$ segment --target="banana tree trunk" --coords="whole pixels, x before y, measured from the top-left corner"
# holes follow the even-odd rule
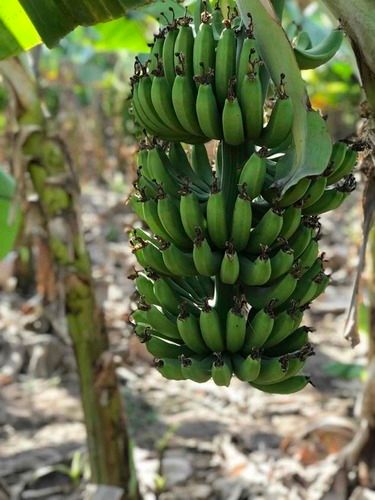
[[[371,483],[375,486],[375,467],[373,449],[375,442],[375,290],[375,230],[374,226],[375,198],[375,40],[374,36],[375,28],[375,12],[373,0],[356,0],[355,6],[346,0],[324,0],[325,4],[340,21],[349,37],[355,54],[364,89],[368,102],[367,121],[362,129],[368,152],[366,152],[364,170],[367,176],[367,182],[364,201],[365,223],[365,230],[370,231],[368,242],[368,265],[370,308],[370,327],[368,365],[368,376],[362,397],[361,414],[361,423],[356,437],[348,449],[347,460],[348,465],[358,464],[358,461],[364,461],[372,472]],[[365,242],[368,234],[364,234]]]
[[[136,486],[131,492],[130,482],[132,471],[128,434],[114,364],[109,348],[102,311],[95,298],[89,255],[85,245],[79,214],[79,187],[65,146],[59,139],[48,135],[48,123],[43,114],[38,95],[36,83],[19,60],[14,59],[0,62],[0,70],[15,94],[18,130],[15,137],[13,162],[18,185],[22,185],[28,172],[41,207],[49,246],[56,266],[63,281],[65,308],[68,330],[74,350],[80,380],[81,396],[85,421],[91,470],[91,482],[116,486],[124,490],[126,499],[138,499]]]

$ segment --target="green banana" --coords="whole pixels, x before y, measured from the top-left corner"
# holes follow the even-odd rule
[[[282,276],[288,272],[292,267],[295,259],[294,252],[287,243],[284,243],[280,249],[270,259],[271,269],[270,282]]]
[[[155,75],[152,81],[151,92],[151,100],[157,114],[161,121],[175,133],[180,134],[187,134],[181,126],[178,120],[174,110],[169,84],[165,76],[163,67],[161,61],[159,61],[158,69],[154,71]]]
[[[152,304],[161,305],[158,300],[154,292],[154,284],[153,280],[148,277],[144,274],[140,273],[136,273],[135,275],[130,275],[129,278],[135,280],[135,286],[139,294],[144,297],[148,304]]]
[[[290,206],[285,209],[283,216],[283,224],[279,236],[287,240],[294,234],[299,227],[302,215],[302,211],[301,207],[295,206]]]
[[[141,312],[145,313],[144,316],[144,323],[149,325],[153,330],[159,331],[163,333],[163,335],[171,339],[180,339],[180,335],[175,322],[174,322],[167,318],[165,314],[155,305],[150,305],[152,306],[148,306],[146,310]],[[143,322],[136,319],[139,318],[139,314],[135,314],[140,311],[136,311],[132,313],[133,319],[137,322]]]
[[[181,363],[179,360],[171,358],[165,358],[161,359],[155,359],[155,367],[164,378],[171,380],[184,380],[185,376],[182,373],[181,367]]]
[[[224,284],[233,285],[238,279],[240,272],[240,264],[238,255],[232,243],[228,241],[226,243],[224,255],[220,267],[220,279]]]
[[[192,28],[190,25],[192,18],[188,16],[184,16],[178,19],[179,27],[179,31],[176,40],[174,48],[175,52],[175,68],[179,63],[179,55],[183,54],[185,62],[185,70],[187,77],[191,80],[194,74],[193,61],[194,36],[193,33]]]
[[[220,254],[213,252],[209,244],[206,239],[202,230],[198,227],[196,230],[196,237],[194,241],[193,256],[194,264],[199,274],[205,276],[214,276],[219,272],[222,258]]]
[[[172,197],[168,196],[160,189],[158,197],[157,209],[160,221],[165,230],[170,237],[166,240],[173,240],[180,248],[189,250],[192,246],[192,243],[185,231],[181,220],[180,211],[175,201]]]
[[[204,354],[208,352],[208,349],[202,337],[200,329],[199,322],[198,318],[188,312],[186,309],[182,308],[180,313],[177,319],[177,327],[181,337],[184,342],[189,349],[198,354]]]
[[[315,69],[330,60],[336,53],[340,47],[344,37],[344,33],[342,29],[339,28],[334,30],[324,39],[317,45],[307,49],[295,47],[294,52],[296,59],[300,69]]]
[[[165,242],[162,248],[162,255],[164,263],[166,267],[173,275],[186,277],[191,276],[195,276],[197,273],[196,269],[194,265],[193,258],[191,253],[186,253],[182,251],[175,245],[173,243]]]
[[[174,315],[178,315],[180,306],[182,300],[174,291],[170,286],[167,281],[161,278],[156,278],[153,287],[153,291],[155,296],[157,300],[153,303],[161,305],[163,309],[167,310]]]
[[[213,352],[222,352],[225,348],[225,336],[221,324],[218,312],[215,308],[211,307],[207,300],[200,314],[199,320],[202,338],[209,349]]]
[[[275,147],[284,141],[288,136],[292,128],[293,120],[293,110],[292,101],[286,93],[285,88],[285,75],[281,73],[280,82],[277,92],[278,94],[277,99],[271,113],[270,118],[260,137],[260,143],[269,148]]]
[[[219,386],[229,386],[233,373],[233,368],[231,360],[229,356],[220,354],[216,354],[216,358],[212,365],[212,378],[215,384]]]
[[[229,81],[227,98],[225,100],[222,116],[222,124],[224,140],[227,143],[234,146],[242,144],[245,139],[243,122],[241,108],[238,100],[235,94],[235,84],[236,80],[234,76]]]
[[[215,41],[219,40],[221,33],[223,29],[223,17],[219,1],[217,1],[215,5],[215,7],[212,13],[212,22],[213,34]]]
[[[303,276],[305,272],[309,270],[316,260],[318,256],[319,252],[319,244],[317,238],[313,238],[310,242],[307,247],[301,255],[299,259],[301,270],[301,276]]]
[[[144,337],[140,339],[142,343],[144,343],[147,349],[154,357],[159,358],[167,358],[178,359],[182,355],[189,355],[189,350],[182,346],[161,338],[159,338],[157,332],[153,332],[152,330],[146,328]],[[147,332],[150,331],[150,334]]]
[[[204,144],[197,144],[192,146],[191,153],[191,166],[193,170],[198,177],[204,181],[204,183],[210,186],[212,181],[212,169],[206,148]]]
[[[323,194],[327,184],[327,178],[323,176],[316,179],[312,181],[303,198],[303,208],[305,209],[311,206],[319,200]]]
[[[217,43],[215,67],[215,90],[219,106],[223,109],[227,93],[229,81],[235,74],[236,48],[236,38],[234,30],[232,29],[230,20],[226,19],[224,22],[224,28]]]
[[[250,52],[249,67],[248,71],[240,83],[240,92],[239,97],[242,111],[246,138],[252,141],[257,141],[261,134],[263,126],[263,108],[264,98],[261,80],[259,74],[259,59],[252,62],[251,58],[254,52]]]
[[[310,377],[302,375],[298,375],[282,381],[267,385],[263,385],[251,382],[251,385],[255,388],[263,392],[274,394],[292,394],[301,390],[305,388],[308,383],[310,383]]]
[[[247,194],[252,200],[258,197],[261,193],[264,185],[266,174],[267,166],[266,159],[262,157],[257,153],[253,153],[250,157],[246,162],[241,171],[239,179],[239,185],[244,186],[245,184]]]
[[[212,179],[210,178],[209,182],[204,181],[193,171],[186,153],[183,146],[178,142],[172,142],[169,147],[169,152],[168,156],[169,162],[167,167],[169,171],[174,173],[179,179],[184,179],[186,184],[186,179],[191,182],[194,187],[198,188],[203,191],[209,193],[209,188]]]
[[[272,358],[262,358],[260,371],[258,376],[254,383],[258,385],[268,385],[276,383],[282,380],[285,376],[286,370],[287,372],[288,363],[287,359],[277,357]]]
[[[242,256],[239,258],[240,264],[240,281],[246,285],[250,286],[263,285],[269,281],[272,272],[271,263],[267,252],[267,248],[263,247],[259,256],[253,261]]]
[[[178,196],[179,185],[178,184],[171,174],[170,164],[169,160],[167,156],[161,147],[153,147],[149,152],[147,160],[147,167],[149,171],[152,175],[152,178],[156,180],[157,183],[161,185],[163,190],[168,194],[174,197]]]
[[[274,322],[273,327],[270,334],[265,342],[262,347],[266,350],[277,345],[290,335],[295,329],[296,315],[294,308],[288,309],[282,312],[276,316]]]
[[[302,326],[294,331],[278,344],[272,347],[265,350],[266,356],[282,356],[292,352],[297,351],[301,348],[308,343],[308,333],[314,331],[314,329],[306,326]]]
[[[160,237],[166,240],[170,239],[170,235],[166,231],[163,226],[160,220],[158,213],[158,202],[152,199],[147,200],[141,203],[142,209],[142,218],[147,224],[151,230],[155,235]]]
[[[206,11],[202,13],[200,25],[194,42],[193,61],[194,75],[202,76],[204,72],[215,68],[215,52],[216,44],[213,33],[213,27],[211,23],[211,15]]]
[[[330,189],[326,189],[322,195],[317,202],[307,208],[303,208],[302,211],[304,215],[319,215],[335,209],[339,207],[345,198],[345,193],[335,188]]]
[[[136,250],[135,254],[136,258],[140,257],[139,263],[145,268],[149,267],[158,273],[163,274],[170,274],[170,272],[164,263],[164,261],[160,251],[156,246],[148,242],[144,242],[141,247],[141,252]],[[139,256],[142,255],[142,257]]]
[[[251,253],[258,253],[261,245],[271,245],[279,235],[283,225],[283,220],[282,211],[276,208],[270,208],[250,233],[249,242],[246,248],[247,251]]]
[[[254,352],[245,357],[237,354],[231,357],[232,361],[234,373],[240,381],[250,382],[257,379],[259,375],[261,364],[260,358],[258,352],[254,351]]]
[[[248,26],[245,31],[245,35],[246,37],[241,47],[237,67],[237,91],[238,95],[241,95],[241,87],[245,77],[251,70],[255,71],[253,67],[249,67],[249,60],[250,64],[253,56],[255,61],[260,59],[256,52],[256,41],[254,37],[253,30],[252,21],[251,17],[250,17]]]
[[[178,33],[178,28],[177,23],[174,18],[172,22],[167,28],[167,33],[164,42],[163,47],[162,58],[165,76],[171,89],[174,83],[175,75],[175,66],[174,62],[175,48],[175,44]]]
[[[312,180],[306,177],[301,179],[297,184],[288,189],[282,198],[278,202],[279,206],[284,208],[294,204],[301,200],[302,200],[310,186]]]
[[[295,273],[293,270],[277,280],[271,285],[267,287],[257,287],[251,286],[246,289],[246,297],[249,303],[254,307],[258,309],[261,309],[267,306],[271,300],[277,301],[277,306],[279,306],[288,300],[294,291],[297,285],[297,280]]]
[[[206,222],[202,210],[201,206],[197,197],[192,191],[189,188],[181,190],[180,207],[180,215],[183,228],[185,232],[192,241],[194,241],[196,237],[196,227],[204,229]]]
[[[228,237],[227,219],[225,198],[223,191],[218,188],[218,180],[214,176],[211,189],[211,195],[207,203],[206,213],[208,234],[213,243],[219,248],[224,248]]]
[[[294,46],[299,49],[302,50],[310,49],[312,46],[312,41],[309,35],[306,31],[300,31],[297,35],[293,41],[293,46]]]
[[[203,383],[208,381],[211,377],[211,373],[212,361],[211,356],[203,359],[196,359],[193,357],[189,357],[181,356],[181,372],[184,377],[198,383]]]
[[[239,352],[241,349],[245,340],[247,315],[244,309],[241,299],[235,298],[233,307],[228,311],[226,321],[226,347],[229,352],[234,353]]]
[[[194,79],[199,84],[196,102],[196,111],[199,125],[205,136],[211,139],[221,139],[222,137],[221,118],[218,107],[212,84],[212,72],[208,72],[204,77],[198,77]]]
[[[247,192],[247,186],[245,182],[240,188],[239,193],[237,196],[233,211],[231,233],[231,240],[237,252],[244,250],[248,243],[250,235],[250,230],[252,223],[252,210],[251,199]]]
[[[150,75],[157,67],[158,59],[162,56],[165,37],[165,31],[161,29],[158,33],[154,35],[154,43],[150,44],[151,48],[150,56],[149,61],[148,67],[150,72]]]
[[[258,349],[264,345],[270,335],[274,325],[275,316],[273,308],[275,303],[272,300],[269,305],[263,309],[256,311],[254,309],[254,314],[251,313],[246,330],[246,336],[242,350],[243,354],[247,355],[251,353],[253,349]]]
[[[333,144],[330,158],[328,166],[323,174],[327,176],[327,185],[331,184],[328,179],[333,176],[342,164],[344,160],[348,148],[346,144],[342,142],[338,142]]]
[[[336,170],[332,174],[328,176],[327,181],[327,187],[337,182],[343,178],[351,173],[357,161],[357,152],[352,149],[347,148],[345,156],[343,160]]]
[[[298,259],[303,253],[309,244],[314,234],[314,230],[308,223],[306,219],[303,219],[302,223],[299,228],[289,240],[289,247],[293,250],[295,259]]]
[[[186,62],[182,54],[179,54],[180,64],[176,66],[176,75],[172,89],[172,102],[176,116],[180,124],[185,131],[193,136],[198,135],[202,136],[204,134],[200,129],[195,107],[196,101],[196,88],[192,79],[187,74],[185,68]]]

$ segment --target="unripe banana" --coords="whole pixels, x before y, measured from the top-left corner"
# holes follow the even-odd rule
[[[228,19],[224,21],[224,27],[217,45],[216,51],[215,74],[215,87],[217,99],[221,109],[224,105],[227,94],[228,86],[230,80],[235,74],[236,48],[236,38],[235,33],[231,26],[231,22]]]
[[[316,260],[318,256],[319,252],[319,244],[317,238],[312,238],[312,239],[305,250],[302,254],[299,259],[301,268],[301,276],[310,269]]]
[[[223,17],[219,1],[217,1],[215,5],[215,7],[212,13],[212,21],[213,35],[215,40],[219,40],[221,33],[223,29]]]
[[[148,306],[146,310],[140,312],[144,313],[144,318],[143,322],[151,327],[152,329],[163,333],[163,335],[171,339],[180,339],[180,335],[177,328],[176,323],[167,318],[165,314],[155,305],[150,305],[152,306]],[[137,322],[142,322],[138,310],[132,313],[133,319]]]
[[[221,263],[220,270],[220,279],[224,284],[233,285],[238,279],[240,271],[240,267],[239,258],[237,253],[232,243],[228,241],[226,244],[224,255]]]
[[[210,348],[212,352],[222,352],[225,348],[225,336],[221,324],[220,320],[219,315],[216,309],[212,307],[206,302],[204,307],[201,312],[199,320],[201,332],[204,341],[206,345]]]
[[[154,283],[153,288],[154,294],[157,300],[154,303],[161,305],[164,309],[169,311],[174,315],[178,315],[180,306],[182,299],[177,296],[166,280],[159,278],[157,278]]]
[[[180,206],[180,213],[182,225],[185,232],[192,241],[194,241],[196,237],[196,227],[204,229],[206,222],[202,210],[201,206],[197,197],[192,191],[188,188],[181,191]]]
[[[194,37],[191,25],[189,24],[192,22],[192,18],[188,16],[184,16],[179,18],[178,22],[180,26],[174,49],[175,49],[175,66],[179,65],[179,54],[183,54],[186,66],[185,70],[187,77],[191,80],[194,74],[193,61],[193,57]]]
[[[283,225],[283,220],[282,211],[275,208],[270,208],[251,232],[246,250],[251,253],[258,253],[261,245],[265,245],[270,246],[276,239],[279,235]]]
[[[247,194],[252,200],[258,197],[261,193],[263,188],[266,175],[267,166],[266,159],[260,156],[256,153],[253,153],[242,168],[241,173],[239,179],[239,185],[244,186],[245,184]]]
[[[160,305],[160,304],[154,292],[154,284],[153,280],[146,276],[145,274],[137,273],[128,277],[135,280],[135,286],[139,294],[144,297],[148,304],[153,304]]]
[[[285,377],[285,373],[287,369],[288,365],[287,359],[276,357],[267,359],[262,357],[261,363],[261,367],[260,372],[257,378],[254,383],[258,385],[266,385],[273,384],[280,381]]]
[[[298,229],[289,241],[289,247],[293,250],[295,259],[298,259],[303,253],[309,244],[311,240],[314,235],[314,229],[309,225],[307,220],[305,218]]]
[[[181,363],[179,360],[171,358],[166,358],[162,359],[155,359],[155,367],[164,378],[171,380],[184,380],[185,376],[182,373],[181,367]]]
[[[282,276],[291,270],[295,259],[294,252],[287,243],[284,243],[280,249],[270,259],[271,271],[270,282]]]
[[[148,201],[143,201],[141,205],[142,207],[142,218],[147,224],[151,230],[155,235],[167,240],[170,239],[170,235],[165,230],[160,220],[158,213],[158,202],[152,199],[146,200]]]
[[[335,174],[343,162],[348,148],[346,144],[342,142],[338,142],[333,144],[330,158],[328,166],[324,173],[327,177],[327,186],[335,182],[330,183],[329,179],[330,177],[335,175]]]
[[[197,144],[192,146],[191,153],[191,166],[193,170],[206,184],[210,186],[212,181],[212,169],[207,152],[206,148],[204,144]]]
[[[175,201],[172,197],[168,196],[160,189],[158,197],[157,209],[159,218],[162,225],[169,236],[168,240],[174,241],[182,249],[190,250],[192,246],[191,240],[185,231],[181,220],[180,211]]]
[[[301,179],[298,183],[287,190],[285,194],[278,202],[279,206],[284,207],[288,207],[291,205],[293,205],[299,201],[302,200],[310,186],[311,180],[305,177],[305,178]]]
[[[208,234],[213,243],[219,248],[224,248],[228,237],[227,219],[225,198],[223,193],[219,188],[217,178],[214,177],[211,190],[213,190],[209,199],[208,199],[206,211]]]
[[[269,148],[275,147],[284,141],[288,136],[292,127],[293,121],[293,109],[292,102],[285,90],[285,76],[283,73],[280,77],[280,83],[277,90],[278,96],[273,109],[268,123],[261,134],[260,141],[261,144]]]
[[[190,187],[190,182],[192,183],[191,186],[198,188],[202,191],[209,193],[209,186],[211,185],[212,177],[206,182],[200,178],[200,175],[198,175],[193,171],[186,153],[181,143],[174,142],[170,144],[169,151],[169,163],[167,167],[170,171],[174,172],[177,177],[184,180],[188,179]]]
[[[246,336],[242,352],[246,355],[250,354],[252,350],[260,348],[265,344],[273,329],[275,316],[273,308],[274,304],[272,300],[267,307],[258,311],[251,311],[246,330]]]
[[[173,20],[173,22],[168,26],[166,35],[163,47],[162,57],[165,76],[171,89],[174,83],[175,75],[175,66],[174,62],[175,52],[175,44],[178,33],[177,21]]]
[[[193,136],[198,135],[202,136],[204,134],[200,129],[196,113],[195,104],[196,106],[196,89],[193,81],[187,74],[186,69],[185,71],[186,62],[182,54],[179,54],[180,64],[176,66],[176,75],[172,89],[172,100],[175,113],[179,122],[185,131]]]
[[[231,357],[234,371],[234,373],[240,381],[250,382],[256,380],[259,375],[261,364],[260,358],[258,352],[254,351],[254,352],[245,357],[237,354]]]
[[[241,187],[235,203],[233,212],[231,234],[231,240],[237,252],[244,250],[248,243],[252,221],[252,210],[251,199],[246,190],[247,186],[245,182]]]
[[[212,86],[212,72],[207,74],[204,78],[196,79],[199,84],[198,92],[196,102],[196,111],[200,129],[203,131],[204,135],[210,139],[221,139],[223,135],[221,125],[221,116],[219,112],[215,95]]]
[[[239,258],[240,262],[240,281],[246,285],[250,286],[263,285],[269,281],[272,272],[271,263],[267,252],[267,248],[263,247],[261,252],[259,256],[253,261],[242,256]]]
[[[149,60],[149,65],[148,65],[150,73],[152,73],[152,71],[156,70],[158,62],[158,59],[162,56],[163,50],[163,46],[165,38],[165,31],[161,29],[158,33],[154,35],[154,42],[151,46],[151,50]]]
[[[310,383],[310,377],[302,375],[298,375],[300,376],[295,376],[283,381],[272,384],[266,385],[257,384],[252,382],[251,385],[255,388],[263,392],[274,394],[292,394],[301,390],[305,388],[308,383]]]
[[[275,346],[281,342],[291,334],[295,329],[296,314],[293,308],[284,311],[277,315],[275,318],[272,330],[267,340],[263,346],[264,349],[268,349]]]
[[[243,345],[245,339],[246,331],[246,326],[247,314],[243,306],[241,299],[235,298],[234,304],[232,308],[228,311],[226,321],[226,345],[228,352],[235,353],[240,351]]]
[[[239,58],[237,66],[237,91],[238,95],[241,95],[241,87],[245,77],[251,70],[255,71],[254,67],[249,67],[249,61],[253,60],[254,61],[259,59],[259,58],[256,52],[256,43],[253,31],[252,21],[250,17],[248,27],[246,28],[245,35],[246,37],[243,43],[240,51]]]
[[[286,208],[283,214],[283,224],[279,236],[287,240],[294,234],[299,227],[302,215],[302,211],[300,207],[294,206],[290,206]]]
[[[261,134],[263,126],[263,107],[264,97],[259,72],[259,60],[253,61],[250,58],[249,63],[249,68],[247,73],[240,84],[240,95],[239,95],[243,117],[246,138],[253,141],[257,141]]]
[[[204,354],[209,351],[202,337],[200,329],[199,322],[198,318],[188,312],[183,307],[177,319],[177,327],[181,337],[187,347],[193,351],[198,354]]]
[[[194,265],[193,258],[191,253],[186,253],[180,250],[177,246],[172,243],[166,242],[162,249],[162,255],[164,263],[167,268],[173,275],[186,277],[191,276],[195,276],[197,273],[196,269]]]
[[[194,75],[202,76],[204,72],[215,68],[215,52],[216,44],[213,33],[213,27],[211,23],[211,15],[206,11],[202,13],[200,26],[194,42],[193,61]]]
[[[323,194],[326,187],[327,182],[327,178],[322,176],[317,178],[312,181],[304,196],[303,201],[303,208],[307,208],[317,202]]]
[[[197,359],[193,357],[189,357],[181,356],[181,372],[184,377],[198,383],[203,383],[208,381],[211,377],[212,357],[207,357],[203,359]]]
[[[246,291],[246,297],[249,303],[254,307],[258,309],[261,309],[267,306],[271,300],[277,301],[277,306],[281,305],[288,300],[294,291],[297,284],[297,279],[293,270],[284,276],[275,281],[273,284],[267,287],[248,287]]]
[[[334,184],[340,180],[345,176],[351,173],[356,163],[357,159],[357,152],[353,150],[346,147],[345,155],[343,159],[328,177],[327,180],[327,186]]]
[[[191,354],[191,351],[185,347],[174,343],[165,339],[157,337],[158,333],[146,328],[145,335],[140,339],[145,345],[150,354],[157,358],[167,358],[178,359],[182,355],[187,355]]]
[[[148,158],[147,167],[152,176],[162,187],[165,192],[174,197],[178,196],[179,185],[178,184],[171,174],[171,170],[169,168],[170,163],[168,160],[168,158],[160,147],[154,147],[149,151]]]
[[[233,369],[230,357],[226,355],[216,354],[216,358],[212,366],[212,378],[215,384],[219,386],[229,386],[233,373]]]
[[[302,326],[296,330],[288,336],[281,342],[273,347],[264,351],[267,356],[281,356],[286,355],[289,353],[294,352],[299,350],[308,343],[308,333],[315,330],[306,326]]]
[[[196,228],[196,237],[194,241],[193,258],[194,264],[199,274],[205,276],[214,276],[219,272],[222,258],[220,254],[213,252],[204,235],[204,234],[200,228]]]
[[[235,78],[231,78],[229,82],[228,93],[226,98],[222,115],[222,122],[224,141],[229,144],[235,146],[243,143],[245,139],[243,122],[240,104],[235,94]]]

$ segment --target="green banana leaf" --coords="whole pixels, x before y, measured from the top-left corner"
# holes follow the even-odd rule
[[[1,0],[0,5],[0,59],[4,59],[29,49],[42,42],[49,47],[53,47],[65,36],[80,25],[88,26],[117,19],[125,15],[126,10],[144,5],[146,0],[78,0],[73,1],[69,0]],[[150,15],[155,8],[148,7]],[[153,4],[161,4],[161,2],[153,2]]]
[[[15,191],[15,182],[13,178],[0,170],[0,260],[4,258],[13,248],[21,225],[21,212],[19,208],[14,209],[13,204],[13,198]]]

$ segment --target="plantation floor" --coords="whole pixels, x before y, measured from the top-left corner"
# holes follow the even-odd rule
[[[126,278],[135,262],[128,248],[125,229],[135,221],[119,195],[94,184],[86,184],[83,196],[83,221],[93,262],[99,300],[103,303],[113,351],[119,366],[118,371],[135,448],[135,457],[141,489],[145,499],[177,500],[310,499],[346,499],[350,494],[334,460],[335,454],[351,440],[355,429],[355,403],[361,389],[360,372],[365,363],[366,339],[353,351],[342,336],[355,268],[360,227],[359,195],[334,215],[323,217],[323,241],[334,283],[309,312],[306,323],[317,328],[310,338],[316,347],[316,355],[309,359],[307,370],[314,383],[301,393],[290,396],[271,396],[258,392],[234,379],[229,389],[217,387],[211,383],[200,385],[189,382],[166,382],[151,366],[152,360],[143,347],[130,333],[127,321],[132,305],[132,283]],[[78,395],[78,384],[72,355],[58,308],[44,310],[37,295],[22,296],[12,290],[11,269],[4,265],[0,270],[2,288],[0,306],[0,386],[0,498],[41,499],[101,498],[98,493],[89,497],[85,476],[85,435]],[[49,279],[48,261],[39,259],[38,290],[57,293]],[[117,498],[114,492],[106,498]]]

